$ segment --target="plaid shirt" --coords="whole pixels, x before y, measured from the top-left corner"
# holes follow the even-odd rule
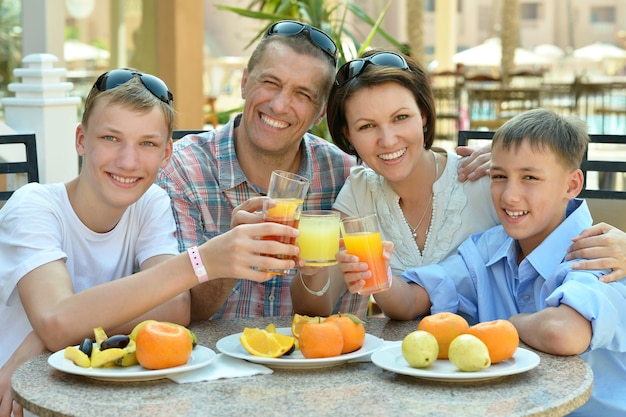
[[[233,209],[251,197],[262,195],[263,190],[248,181],[237,160],[234,145],[234,129],[240,120],[240,116],[220,129],[200,134],[188,135],[175,143],[172,157],[167,167],[160,172],[157,183],[167,191],[172,200],[180,251],[208,240],[229,230]],[[298,174],[311,179],[311,185],[304,206],[304,210],[331,209],[335,199],[349,174],[350,167],[354,165],[354,159],[326,141],[313,135],[306,134],[303,138],[303,154]],[[278,276],[266,282],[260,283],[239,279],[222,308],[213,318],[255,317],[268,316],[286,316],[294,314],[289,290],[291,277]],[[364,316],[366,311],[362,306],[364,298],[347,293],[339,300],[336,310],[344,312],[359,312]]]

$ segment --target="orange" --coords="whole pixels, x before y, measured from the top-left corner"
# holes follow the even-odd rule
[[[511,358],[517,350],[519,343],[519,336],[517,330],[510,321],[501,319],[492,321],[479,323],[470,327],[466,333],[472,334],[480,339],[487,345],[489,352],[492,364]]]
[[[342,332],[343,340],[343,345],[342,354],[356,351],[362,347],[365,339],[365,331],[364,322],[356,316],[352,314],[344,314],[341,313],[329,316],[326,320],[326,322],[333,322],[337,324]]]
[[[136,356],[138,361],[144,368],[151,369],[163,369],[182,365],[188,362],[192,349],[192,341],[186,328],[180,326],[162,322],[154,321],[145,324],[138,332],[136,336]]]
[[[252,355],[255,356],[273,358],[279,357],[287,353],[293,346],[295,341],[294,337],[270,331],[273,329],[269,325],[267,329],[252,328],[245,328],[240,338],[241,345]]]
[[[432,334],[437,340],[439,347],[438,359],[447,359],[449,346],[453,339],[457,336],[466,332],[469,327],[468,323],[462,316],[448,312],[441,312],[429,316],[425,316],[419,323],[417,329],[426,331]]]
[[[325,321],[319,321],[317,322],[310,322],[303,325],[300,333],[299,342],[300,351],[305,358],[321,358],[338,356],[342,353],[343,345],[343,336],[339,327],[336,323]]]
[[[299,338],[300,332],[304,324],[311,322],[317,322],[324,321],[326,318],[316,316],[312,316],[302,315],[295,313],[293,319],[291,328],[293,337]]]

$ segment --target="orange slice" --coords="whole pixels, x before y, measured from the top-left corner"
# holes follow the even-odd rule
[[[240,338],[240,342],[247,352],[254,356],[273,358],[279,357],[291,350],[294,345],[295,339],[294,337],[289,336],[278,333],[271,333],[264,329],[254,328],[245,328]]]
[[[321,322],[326,319],[323,317],[316,317],[312,316],[302,315],[295,313],[292,322],[291,331],[292,329],[292,334],[295,338],[299,338],[302,328],[306,323],[313,322]]]

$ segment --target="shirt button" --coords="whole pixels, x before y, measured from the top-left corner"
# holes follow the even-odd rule
[[[274,295],[270,295],[268,298],[268,299],[270,302],[274,302],[275,298],[275,297]]]
[[[527,302],[530,300],[530,296],[526,295],[523,297],[523,299],[526,303]]]

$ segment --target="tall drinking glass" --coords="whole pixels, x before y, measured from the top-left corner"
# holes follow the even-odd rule
[[[275,170],[272,174],[270,181],[267,195],[276,203],[272,207],[266,199],[263,204],[263,220],[267,222],[275,222],[298,228],[301,213],[304,200],[309,187],[310,181],[302,176],[285,171]],[[288,238],[281,236],[268,236],[263,239],[272,239],[284,243],[296,245],[296,237]],[[296,269],[288,270],[270,270],[267,272],[283,275],[293,275],[297,273]],[[286,258],[282,254],[278,258]]]
[[[381,234],[376,214],[370,214],[363,217],[347,217],[341,220],[341,229],[343,238],[347,253],[358,256],[360,261],[368,264],[368,268],[372,274],[370,278],[365,280],[365,285],[358,293],[362,295],[367,295],[381,292],[391,287],[392,277],[390,270],[386,266],[383,257],[383,250]]]
[[[336,255],[339,248],[340,234],[340,216],[338,212],[327,210],[311,210],[309,211],[303,211],[300,218],[299,227],[300,233],[298,239],[298,243],[300,250],[299,257],[304,260],[306,266],[328,266],[337,264]]]

